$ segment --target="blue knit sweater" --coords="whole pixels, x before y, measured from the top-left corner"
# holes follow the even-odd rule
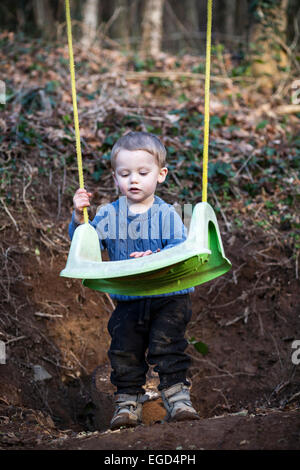
[[[168,204],[156,195],[153,204],[149,210],[141,214],[135,214],[131,212],[128,206],[126,197],[122,196],[117,200],[111,203],[103,205],[99,208],[95,217],[90,223],[96,230],[99,238],[101,249],[107,249],[111,261],[130,259],[130,254],[135,251],[144,251],[151,250],[154,254],[158,249],[163,250],[168,249],[184,241],[187,235],[186,228],[172,205]],[[131,296],[111,294],[111,298],[118,300],[125,301],[148,297],[161,297],[179,294],[185,294],[194,291],[194,287],[170,293],[145,296]],[[72,240],[74,232],[78,225],[75,220],[75,212],[73,212],[72,219],[69,225],[69,235]]]

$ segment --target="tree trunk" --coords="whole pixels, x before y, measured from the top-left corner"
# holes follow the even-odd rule
[[[176,5],[178,9],[175,10],[176,14],[183,22],[184,26],[189,33],[197,33],[199,30],[199,15],[197,5],[197,0],[185,0],[185,2]]]
[[[163,8],[164,0],[146,0],[145,7],[142,24],[142,34],[141,53],[144,54],[154,56],[158,55],[161,51],[162,31]]]
[[[48,0],[33,0],[33,7],[35,20],[38,27],[45,35],[49,37],[53,36],[54,28],[54,19],[53,12],[51,8]]]
[[[129,15],[130,17],[129,19],[130,23],[129,28],[129,32],[130,36],[136,37],[141,35],[141,23],[140,19],[141,15],[142,5],[140,0],[139,0],[130,1]]]
[[[235,24],[236,4],[236,0],[225,0],[225,31],[226,35],[231,36],[235,34]]]
[[[116,14],[116,17],[112,24],[111,29],[112,33],[112,37],[121,41],[122,45],[129,49],[129,17],[128,19],[129,8],[127,0],[116,0],[113,2],[114,6],[114,10],[113,14]]]
[[[83,46],[88,47],[96,40],[98,23],[98,0],[86,0],[83,7],[83,33],[81,41]]]
[[[16,13],[18,29],[20,31],[22,31],[24,27],[26,21],[25,16],[24,9],[17,6],[16,9]]]
[[[286,43],[287,19],[287,12],[288,0],[277,0],[272,8],[266,8],[263,1],[259,0],[255,15],[260,19],[252,27],[250,33],[250,45],[252,46],[251,61],[251,69],[254,76],[258,77],[258,81],[262,89],[266,92],[270,92],[277,83],[285,77],[288,65],[288,58],[285,47]]]
[[[248,9],[247,0],[240,0],[236,2],[236,8],[235,29],[235,34],[247,38],[249,24],[249,20]]]

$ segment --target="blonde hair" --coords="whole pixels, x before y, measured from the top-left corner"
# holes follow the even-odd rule
[[[166,160],[166,150],[164,146],[158,138],[153,134],[145,132],[130,132],[120,137],[114,145],[111,152],[111,164],[113,169],[115,169],[115,164],[116,158],[121,149],[132,151],[139,150],[147,151],[155,157],[159,167],[161,168],[165,166]]]

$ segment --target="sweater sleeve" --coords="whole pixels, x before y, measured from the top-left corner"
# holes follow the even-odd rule
[[[70,240],[72,240],[74,233],[76,229],[80,224],[77,223],[75,219],[75,212],[73,209],[72,216],[71,221],[70,221],[68,229],[68,233],[70,238]]]
[[[95,217],[92,221],[89,221],[89,224],[95,228],[97,232],[99,240],[101,250],[102,250],[106,249],[106,245],[105,241],[101,236],[101,234],[98,229],[98,225],[105,216],[105,212],[103,215],[103,210],[101,213],[97,213]],[[75,211],[73,211],[71,220],[69,226],[68,231],[70,239],[72,240],[73,236],[76,229],[80,224],[77,223],[75,219]]]
[[[187,231],[180,217],[176,211],[172,206],[168,206],[170,211],[162,215],[161,225],[162,229],[162,239],[163,249],[168,249],[173,247],[185,241],[187,237]]]

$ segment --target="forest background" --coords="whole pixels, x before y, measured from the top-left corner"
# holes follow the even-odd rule
[[[183,444],[180,429],[173,427],[164,444],[160,438],[161,430],[153,425],[146,438],[150,448],[203,447],[202,439],[208,438],[207,448],[216,448],[216,435],[207,431],[221,432],[223,420],[216,429],[211,418],[225,414],[224,426],[231,426],[231,413],[241,413],[235,434],[228,433],[219,440],[221,448],[256,448],[299,448],[299,432],[294,432],[292,411],[299,410],[300,390],[298,356],[293,355],[293,347],[300,338],[299,296],[300,202],[300,101],[299,2],[295,0],[213,0],[208,201],[216,210],[226,254],[233,264],[232,271],[207,285],[197,287],[193,299],[193,317],[188,333],[189,351],[192,356],[193,399],[202,419],[194,433],[183,431],[191,440]],[[107,352],[109,341],[106,325],[114,305],[109,295],[85,290],[79,281],[59,278],[70,247],[67,231],[72,209],[72,198],[78,184],[64,4],[63,0],[3,0],[0,4],[0,257],[2,272],[0,283],[0,435],[2,448],[35,448],[40,444],[55,446],[58,441],[77,449],[79,433],[107,430],[112,409]],[[158,189],[158,194],[171,204],[195,204],[201,200],[206,29],[206,0],[71,0],[76,79],[85,185],[93,194],[90,216],[94,215],[97,206],[118,197],[109,168],[110,151],[115,140],[128,130],[144,130],[157,134],[167,147],[169,172],[167,182]],[[145,448],[141,430],[135,432],[135,442],[126,431],[119,437],[96,435],[96,445]],[[271,417],[262,423],[263,432],[259,435],[249,431],[247,414]],[[95,368],[98,372],[98,412],[90,395],[90,379]],[[290,413],[283,425],[272,412]],[[147,423],[153,424],[155,413],[151,412]]]

